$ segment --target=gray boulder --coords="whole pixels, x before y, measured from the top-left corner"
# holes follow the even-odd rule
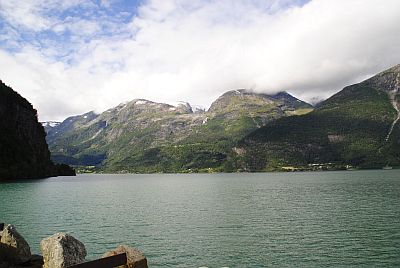
[[[62,268],[67,267],[78,264],[84,262],[87,253],[84,244],[79,241],[70,235],[65,233],[57,233],[47,238],[42,240],[40,244],[41,251],[43,255],[43,262],[44,260],[43,268]]]
[[[116,248],[112,250],[105,253],[102,257],[107,257],[117,255],[122,253],[126,253],[127,255],[127,264],[125,265],[120,266],[117,268],[148,268],[147,264],[147,260],[145,256],[138,250],[134,248],[123,245],[121,245]]]
[[[28,244],[24,238],[18,233],[13,225],[8,224],[4,228],[1,235],[0,242],[0,261],[6,261],[10,263],[19,264],[24,263],[29,261],[31,257],[31,253],[30,248]]]

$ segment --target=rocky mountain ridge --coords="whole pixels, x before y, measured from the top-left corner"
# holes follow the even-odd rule
[[[400,94],[399,90],[400,64],[358,84],[351,85],[324,101],[313,111],[308,114],[296,117],[281,118],[253,132],[240,141],[236,148],[238,165],[244,170],[257,171],[290,169],[288,170],[322,168],[343,168],[347,167],[370,168],[380,168],[387,165],[400,166],[400,144],[399,109]]]
[[[55,160],[62,163],[68,163],[80,166],[92,166],[94,170],[103,172],[192,172],[245,170],[250,171],[283,170],[339,169],[348,167],[373,168],[389,165],[400,165],[400,130],[399,126],[400,88],[400,64],[359,83],[348,86],[331,97],[317,105],[316,109],[285,92],[280,92],[273,95],[259,94],[241,89],[228,91],[215,100],[207,111],[194,111],[190,104],[183,102],[172,105],[140,99],[119,105],[100,114],[90,112],[83,115],[71,117],[49,131],[47,138]]]
[[[195,169],[220,168],[230,153],[230,146],[250,132],[272,120],[298,112],[302,113],[310,111],[312,107],[308,104],[297,99],[286,93],[271,95],[253,93],[242,90],[234,90],[225,93],[214,102],[208,111],[199,111],[193,112],[193,108],[187,103],[180,103],[173,105],[140,99],[121,104],[98,115],[92,112],[68,118],[59,125],[49,130],[47,139],[55,161],[77,165],[98,167],[105,171],[116,172],[124,171],[135,172],[181,172]]]

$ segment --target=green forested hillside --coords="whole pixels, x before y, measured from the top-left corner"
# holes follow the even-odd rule
[[[48,140],[54,161],[85,167],[92,166],[93,170],[109,172],[187,172],[232,170],[227,160],[235,143],[252,131],[275,119],[293,114],[300,110],[304,112],[313,109],[310,105],[299,100],[286,93],[281,93],[274,95],[257,94],[241,90],[234,90],[224,94],[213,103],[208,112],[193,112],[189,104],[183,103],[175,106],[143,100],[135,100],[126,104],[122,104],[99,115],[91,113],[68,118],[63,122],[49,131]]]
[[[387,165],[394,166],[400,165],[400,133],[398,117],[400,78],[400,64],[383,72],[361,83],[349,86],[318,105],[316,109],[284,92],[273,95],[258,94],[240,90],[229,91],[216,100],[206,112],[193,112],[189,104],[183,103],[176,106],[143,100],[136,100],[118,106],[98,115],[91,112],[78,116],[70,117],[60,124],[49,129],[48,140],[53,159],[58,162],[72,164],[83,169],[105,172],[196,172],[245,170],[250,171],[283,170],[337,169],[349,167],[364,168],[380,168]]]
[[[399,151],[400,137],[398,122],[386,142],[386,138],[394,121],[398,116],[393,104],[399,106],[399,88],[400,66],[396,66],[359,84],[349,86],[322,103],[312,112],[305,115],[281,118],[255,131],[239,142],[236,148],[237,165],[242,169],[254,171],[261,170],[276,170],[296,168],[307,169],[315,167],[338,168],[348,165],[363,168],[377,168],[387,165],[400,165]],[[398,102],[393,102],[394,98]]]

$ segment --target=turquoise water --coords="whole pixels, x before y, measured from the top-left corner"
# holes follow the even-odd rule
[[[74,178],[64,177],[25,182],[0,184],[0,222],[13,223],[30,244],[33,251],[39,253],[39,240],[59,231],[69,232],[85,244],[88,252],[88,259],[99,257],[107,250],[123,243],[139,248],[147,257],[151,267],[368,267],[400,267],[400,170],[377,171],[285,173],[228,174],[149,175],[80,175]]]

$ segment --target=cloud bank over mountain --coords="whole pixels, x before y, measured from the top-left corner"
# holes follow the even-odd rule
[[[0,78],[29,99],[38,110],[41,120],[60,120],[69,115],[94,110],[101,111],[125,101],[137,98],[144,98],[164,102],[184,100],[196,105],[208,106],[213,99],[229,89],[246,88],[259,92],[272,93],[285,90],[308,101],[325,98],[340,90],[345,85],[358,82],[371,75],[400,62],[400,0],[323,0],[301,1],[278,0],[272,1],[218,0],[152,0],[142,2],[110,0],[106,1],[50,0],[24,1],[0,0]]]

